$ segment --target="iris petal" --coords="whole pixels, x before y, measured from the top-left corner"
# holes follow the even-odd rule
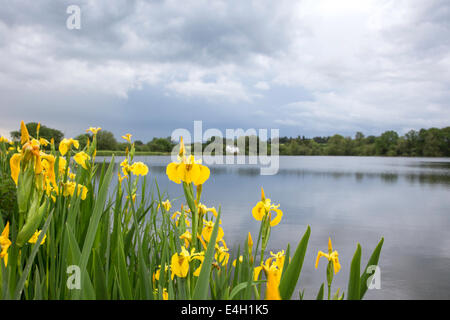
[[[169,164],[166,169],[166,173],[169,179],[170,180],[178,184],[182,183],[181,182],[180,176],[178,175],[178,171],[177,171],[179,164],[173,162]]]
[[[17,186],[18,183],[18,179],[20,170],[20,163],[22,158],[21,154],[16,153],[11,157],[10,162],[11,176]]]
[[[210,175],[210,169],[207,167],[203,165],[196,165],[199,169],[199,173],[195,180],[193,181],[194,183],[194,185],[198,185],[202,184],[207,181]]]
[[[271,227],[276,226],[280,222],[283,215],[282,211],[279,209],[274,209],[273,212],[274,210],[277,214],[275,218],[271,220],[270,225]]]
[[[254,218],[258,221],[261,221],[265,213],[264,206],[264,205],[262,202],[258,202],[254,208],[252,210],[252,214]]]

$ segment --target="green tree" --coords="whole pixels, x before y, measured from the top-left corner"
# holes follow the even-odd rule
[[[118,144],[118,143],[112,132],[106,130],[102,130],[97,133],[97,149],[100,150],[117,150]]]
[[[87,145],[87,141],[89,138],[92,142],[92,138],[89,134],[85,133],[87,134],[81,134],[75,137],[74,139],[79,141],[79,150],[82,150]]]
[[[358,131],[359,132],[356,132],[355,136],[355,140],[360,141],[362,142],[364,139],[364,135],[363,133]]]
[[[9,220],[15,209],[16,211],[17,203],[16,186],[14,182],[11,178],[9,171],[0,171],[0,211],[1,217],[5,220],[3,221]]]
[[[403,155],[411,156],[415,156],[419,155],[418,144],[419,136],[418,132],[414,130],[410,130],[410,131],[406,133],[404,139],[405,143]]]
[[[326,148],[328,156],[329,155],[345,155],[347,147],[346,146],[346,140],[342,135],[336,134],[335,135],[331,137],[328,141],[327,148]]]
[[[153,138],[149,143],[148,141],[147,145],[150,151],[159,152],[171,152],[172,149],[174,145],[171,141],[169,136],[166,138]]]
[[[442,139],[443,153],[445,157],[450,157],[450,127],[447,127],[442,129]]]
[[[376,139],[375,146],[377,155],[385,155],[392,156],[396,155],[396,148],[399,137],[397,133],[396,132],[391,130],[392,131],[387,131],[383,133],[380,137]]]
[[[437,156],[439,157],[444,156],[445,152],[445,144],[441,130],[440,130],[436,128],[431,128],[426,131],[424,141],[423,152],[423,156],[428,157]]]

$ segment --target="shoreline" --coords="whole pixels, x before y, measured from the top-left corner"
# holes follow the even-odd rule
[[[279,154],[279,156],[284,156],[293,157],[297,156],[308,157],[359,157],[382,158],[424,158],[435,159],[439,158],[446,159],[450,159],[450,157],[434,156],[403,156],[405,155],[399,156],[375,155],[299,155],[283,154]],[[169,156],[172,154],[168,152],[137,151],[133,154],[136,156]],[[116,156],[125,156],[125,151],[98,150],[96,156],[112,156],[113,154]],[[245,155],[246,157],[249,155]],[[266,155],[269,156],[271,155]]]

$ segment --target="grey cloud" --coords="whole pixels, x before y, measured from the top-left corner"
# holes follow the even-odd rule
[[[189,127],[193,120],[202,120],[219,128],[254,128],[274,126],[281,129],[281,135],[323,135],[338,132],[348,134],[355,131],[378,133],[382,130],[443,126],[450,118],[449,104],[450,98],[450,4],[446,0],[401,2],[395,1],[366,2],[332,1],[126,1],[58,1],[41,0],[4,2],[0,14],[0,109],[9,111],[0,121],[0,130],[10,130],[22,119],[30,121],[37,118],[44,123],[58,127],[68,118],[71,122],[64,126],[68,134],[75,134],[91,124],[114,128],[116,135],[130,127],[144,141],[148,135],[168,135],[173,127]],[[79,4],[82,11],[82,30],[72,31],[65,27],[66,9],[69,4]]]

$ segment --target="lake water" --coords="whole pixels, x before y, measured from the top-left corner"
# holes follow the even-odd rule
[[[204,184],[203,199],[208,206],[222,207],[222,224],[229,247],[244,242],[249,230],[256,239],[260,224],[254,220],[251,213],[252,208],[260,199],[260,188],[264,188],[267,197],[280,206],[284,214],[281,223],[272,229],[269,249],[276,251],[285,249],[288,242],[295,248],[306,229],[307,225],[311,225],[311,235],[302,271],[299,287],[305,290],[305,298],[314,299],[321,283],[326,281],[325,275],[326,261],[321,261],[318,269],[313,269],[318,249],[326,252],[329,235],[332,239],[334,249],[338,250],[342,269],[334,278],[332,293],[338,288],[347,288],[350,263],[358,241],[362,247],[362,268],[366,265],[368,258],[382,236],[385,240],[380,259],[381,289],[368,290],[365,299],[450,299],[450,159],[432,158],[335,157],[314,157],[288,156],[280,158],[280,168],[278,174],[270,176],[261,176],[258,165],[211,165],[211,178]],[[177,210],[181,203],[182,187],[169,181],[165,173],[165,168],[171,157],[135,157],[150,167],[149,178],[157,179],[161,191],[168,192],[170,199],[179,198],[172,203]],[[123,157],[118,157],[117,162],[122,161]],[[297,292],[293,298],[299,298]]]

